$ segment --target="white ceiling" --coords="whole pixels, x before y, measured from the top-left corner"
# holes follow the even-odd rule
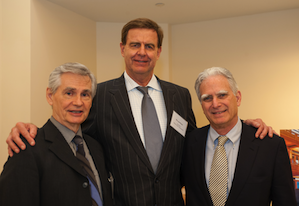
[[[140,17],[144,17],[149,18],[159,23],[177,24],[195,22],[231,17],[254,14],[275,11],[299,8],[299,0],[47,0],[89,18],[97,22],[125,22]],[[156,6],[155,3],[164,3],[164,6],[160,7]]]

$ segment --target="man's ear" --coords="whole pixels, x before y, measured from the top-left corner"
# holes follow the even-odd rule
[[[241,104],[241,93],[238,89],[236,96],[237,102],[237,103],[238,108]]]
[[[120,46],[121,54],[124,58],[124,51],[125,45],[121,44],[123,43],[121,41]]]
[[[158,48],[157,54],[158,60],[162,51],[162,45],[160,48]]]
[[[46,91],[46,98],[50,106],[51,105],[52,107],[53,103],[53,101],[52,97],[53,99],[53,94],[51,89],[49,88],[47,88]]]

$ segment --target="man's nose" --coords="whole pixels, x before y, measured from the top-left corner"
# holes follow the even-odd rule
[[[73,104],[77,106],[81,106],[83,104],[82,97],[79,95],[77,95],[74,97]]]
[[[220,106],[220,102],[218,98],[213,98],[213,99],[212,103],[214,108],[216,108]]]
[[[138,54],[143,56],[147,54],[146,53],[145,47],[146,46],[142,45],[139,47]]]

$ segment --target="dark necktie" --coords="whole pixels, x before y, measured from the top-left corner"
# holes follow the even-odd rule
[[[137,87],[138,90],[143,93],[142,106],[142,116],[143,126],[145,141],[146,150],[153,169],[155,173],[157,169],[160,158],[163,143],[161,130],[155,107],[151,98],[148,94],[148,87]]]
[[[229,139],[225,136],[219,136],[218,139],[218,144],[215,150],[212,162],[209,181],[209,190],[212,200],[214,206],[224,206],[227,198],[228,172],[228,165],[225,148],[224,147],[225,142]]]
[[[85,157],[85,152],[83,146],[83,140],[81,136],[76,135],[73,140],[77,146],[77,149],[76,156],[80,163],[83,169],[83,170],[87,177],[89,181],[90,188],[92,200],[92,206],[102,206],[102,200],[101,200],[98,188],[94,174],[92,170],[89,162]]]

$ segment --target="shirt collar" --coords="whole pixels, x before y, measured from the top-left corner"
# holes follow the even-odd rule
[[[73,139],[75,135],[78,135],[82,137],[83,137],[81,127],[80,125],[77,133],[78,134],[76,134],[71,130],[60,123],[52,116],[51,115],[50,121],[54,124],[61,133],[69,145],[70,143]]]
[[[225,136],[227,136],[232,143],[234,143],[240,138],[242,129],[242,125],[241,121],[238,116],[238,120],[236,124]],[[209,135],[213,142],[215,143],[215,140],[220,136],[210,125],[209,134]]]
[[[124,74],[125,84],[128,92],[134,89],[139,86],[141,86],[135,82],[126,72],[125,70]],[[163,91],[162,90],[158,81],[155,75],[153,75],[150,81],[147,85],[148,86],[155,90],[159,91]]]

